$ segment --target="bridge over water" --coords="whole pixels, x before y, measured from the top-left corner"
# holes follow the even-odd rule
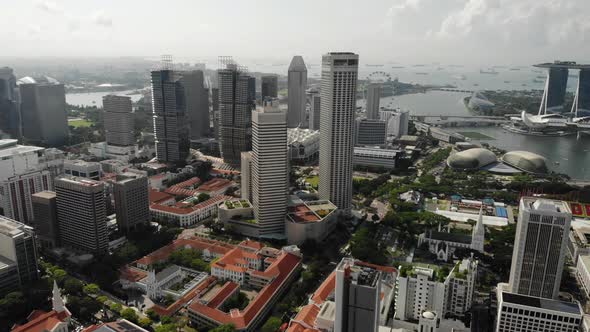
[[[449,126],[488,126],[505,124],[510,122],[510,120],[502,116],[480,116],[476,115],[472,116],[437,115],[412,115],[410,119],[432,125],[444,127]]]

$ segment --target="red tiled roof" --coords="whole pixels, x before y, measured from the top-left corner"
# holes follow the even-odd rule
[[[228,196],[222,196],[224,195],[214,197],[193,206],[188,205],[185,203],[179,203],[174,206],[168,206],[160,204],[150,204],[150,209],[170,213],[182,215],[190,214],[213,205],[217,205],[219,202],[227,200],[233,197]]]
[[[334,290],[335,288],[335,280],[336,274],[334,270],[322,283],[314,293],[311,299],[314,303],[319,304],[323,303]]]
[[[159,305],[154,305],[152,308],[158,315],[163,316],[171,316],[177,312],[180,308],[189,302],[194,298],[199,296],[205,293],[207,289],[211,287],[217,282],[217,278],[211,276],[190,291],[185,295],[176,301],[166,308]]]
[[[217,293],[206,305],[212,308],[217,308],[222,304],[226,301],[225,300],[235,293],[235,291],[239,289],[239,285],[233,282],[231,282],[227,281]]]
[[[240,243],[239,242],[239,246],[250,248],[257,251],[261,249],[265,246],[261,243],[256,241],[249,240],[245,240]]]
[[[123,279],[133,282],[136,282],[146,277],[147,273],[144,271],[127,265],[123,267],[119,270],[120,274],[120,278]]]
[[[160,191],[154,189],[150,189],[149,192],[149,202],[152,203],[159,203],[173,198],[173,196],[168,194],[164,192],[160,192]]]
[[[393,267],[377,265],[357,260],[355,261],[355,265],[358,265],[372,268],[379,271],[384,272],[390,273],[397,272],[397,269]]]
[[[217,309],[211,308],[194,300],[188,309],[201,315],[206,316],[220,324],[224,324],[229,323],[234,324],[235,329],[244,329],[248,327],[254,319],[262,310],[283,284],[301,264],[301,258],[290,253],[284,253],[277,258],[277,262],[266,269],[271,273],[276,273],[276,278],[263,288],[253,300],[248,305],[243,311],[233,310],[228,314]]]
[[[25,324],[15,327],[11,332],[38,332],[49,331],[53,329],[56,325],[64,321],[71,316],[70,312],[66,309],[66,310],[58,313],[54,310],[47,312],[36,310],[29,315],[32,319]]]
[[[226,179],[220,178],[215,178],[213,179],[208,181],[199,186],[198,191],[201,192],[206,192],[217,191],[223,189],[224,187],[228,187],[232,185],[232,181]]]
[[[181,196],[186,196],[186,197],[195,195],[197,193],[196,186],[201,183],[201,179],[197,177],[194,177],[190,179],[171,186],[164,191],[170,194]]]
[[[144,265],[149,265],[166,260],[174,250],[182,248],[190,248],[202,251],[207,250],[216,255],[223,255],[232,250],[235,246],[227,243],[208,239],[199,237],[194,237],[190,238],[184,238],[175,240],[170,244],[160,248],[157,250],[137,260],[136,263]]]

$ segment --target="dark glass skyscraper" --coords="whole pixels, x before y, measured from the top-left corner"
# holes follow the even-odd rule
[[[20,114],[16,94],[16,79],[11,68],[5,67],[0,68],[0,139],[6,134],[12,138],[19,138],[21,133],[20,130]]]
[[[567,86],[568,74],[568,69],[560,67],[553,67],[548,69],[548,76],[541,106],[541,114],[550,113],[563,113],[564,111],[565,95]]]
[[[181,80],[182,75],[171,70],[162,70],[151,72],[153,119],[154,117],[154,130],[156,145],[156,156],[159,161],[176,163],[185,161],[188,155],[190,147],[189,132],[189,123],[186,116],[186,104],[185,89]]]
[[[577,88],[576,101],[574,112],[575,112],[577,108],[577,116],[580,117],[586,116],[590,116],[590,69],[581,69],[579,73],[578,84]]]
[[[218,70],[219,110],[220,114],[219,125],[220,150],[223,161],[239,169],[241,161],[241,152],[250,151],[252,146],[251,137],[251,112],[255,106],[255,78],[250,76],[239,70],[235,64],[229,64],[226,69],[222,69]]]

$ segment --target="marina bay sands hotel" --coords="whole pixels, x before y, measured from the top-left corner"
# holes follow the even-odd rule
[[[538,115],[567,113],[565,109],[565,99],[569,70],[579,70],[578,80],[571,112],[575,118],[581,117],[590,116],[590,65],[584,65],[569,61],[556,61],[552,63],[545,63],[534,65],[535,67],[547,69],[547,78],[545,84],[544,93]]]

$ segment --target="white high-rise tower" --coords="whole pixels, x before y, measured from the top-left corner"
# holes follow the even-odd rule
[[[286,113],[270,102],[263,107],[252,112],[252,166],[251,170],[252,200],[255,216],[260,227],[260,235],[280,234],[284,233],[285,216],[287,204],[288,170],[287,135]]]
[[[359,55],[348,52],[333,52],[323,55],[322,62],[320,130],[320,150],[319,163],[320,167],[319,186],[319,192],[320,198],[330,200],[340,209],[348,214],[351,208],[352,196],[353,153],[354,143],[353,135],[356,104],[358,65]]]
[[[483,205],[480,209],[479,216],[476,224],[473,228],[472,232],[472,236],[471,249],[481,252],[484,252],[485,229],[483,222]]]
[[[565,258],[572,215],[569,206],[561,201],[533,198],[523,198],[520,203],[518,220],[509,282],[510,286],[510,292],[525,295],[544,298],[557,298],[559,290]]]

